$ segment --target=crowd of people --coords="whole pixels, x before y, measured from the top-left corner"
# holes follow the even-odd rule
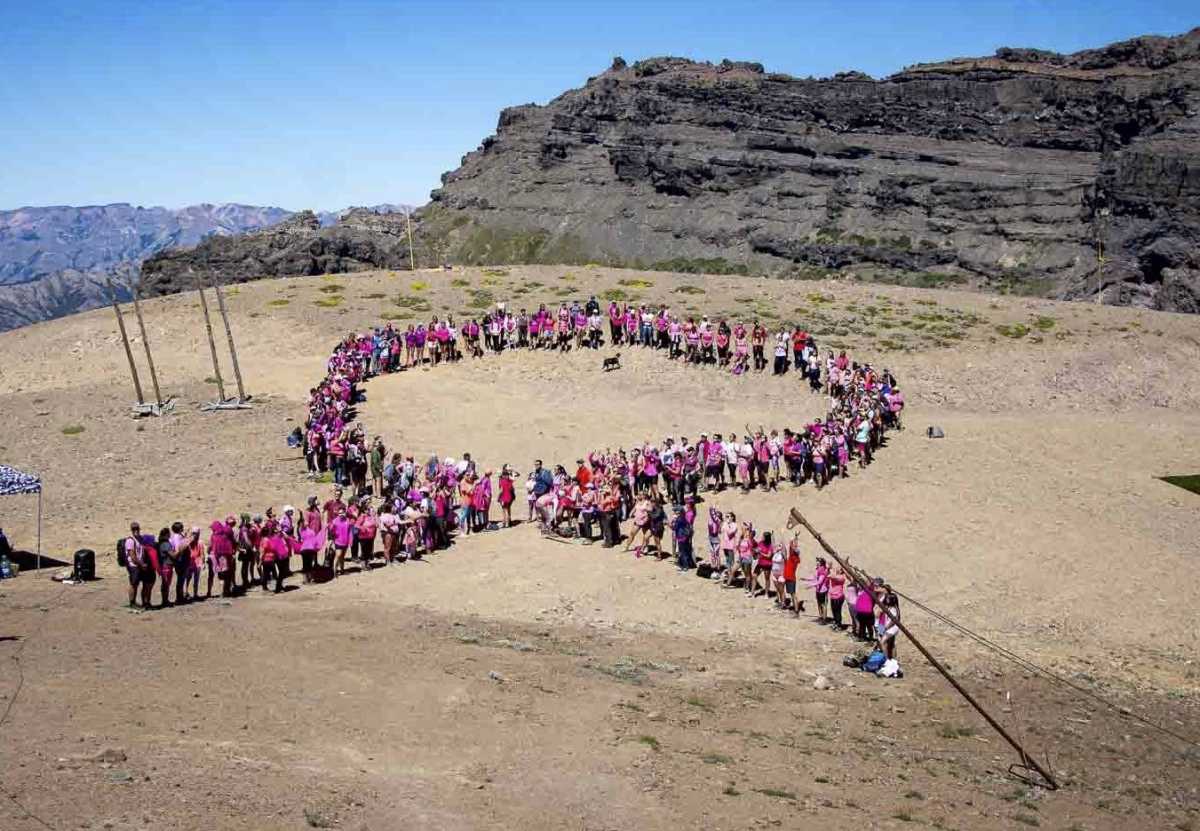
[[[301,510],[290,505],[214,520],[204,529],[175,522],[153,534],[143,534],[136,522],[118,545],[118,557],[130,574],[129,605],[151,608],[157,582],[160,607],[190,601],[212,595],[215,585],[223,597],[255,589],[283,592],[297,555],[301,580],[334,579],[346,573],[348,560],[364,570],[417,558],[450,546],[455,538],[514,526],[513,505],[523,495],[527,521],[536,521],[545,533],[620,546],[638,556],[673,557],[680,572],[697,570],[728,588],[740,587],[751,597],[770,597],[779,609],[798,616],[805,610],[804,585],[813,593],[818,621],[844,630],[843,609],[849,609],[849,632],[894,654],[896,594],[881,581],[859,592],[838,565],[831,569],[819,557],[802,579],[798,538],[783,543],[732,514],[707,508],[708,556],[697,557],[693,540],[698,507],[707,495],[731,488],[771,490],[783,485],[824,487],[871,461],[889,429],[900,429],[904,399],[891,373],[828,351],[822,360],[815,339],[799,328],[771,334],[760,324],[677,317],[664,308],[610,304],[604,313],[595,297],[586,302],[513,314],[501,306],[458,327],[450,317],[398,330],[390,325],[340,340],[327,362],[325,378],[311,390],[304,427],[295,429],[288,442],[303,448],[310,479],[330,474],[334,490],[323,503],[311,495]],[[597,348],[605,343],[611,344],[662,350],[667,357],[744,373],[767,371],[766,348],[774,349],[773,375],[797,372],[810,388],[829,396],[826,416],[792,427],[707,433],[585,453],[572,468],[535,461],[524,477],[506,463],[494,472],[463,452],[460,459],[430,455],[423,459],[388,447],[381,436],[370,437],[356,416],[363,383],[373,376],[428,365],[512,349]],[[670,553],[663,543],[670,529]]]

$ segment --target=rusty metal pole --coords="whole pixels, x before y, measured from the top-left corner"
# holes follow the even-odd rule
[[[218,356],[215,344],[209,309],[202,286],[198,291],[202,308],[215,378],[218,388],[220,402],[224,402],[226,398],[224,385],[219,366]]]
[[[162,405],[162,399],[147,333],[141,309],[138,289],[135,285],[132,289],[135,314],[137,318],[153,386],[158,409],[161,413]]]
[[[139,406],[145,403],[139,376],[132,352],[116,293],[111,279],[105,279],[116,317],[125,352],[131,373]]]
[[[880,607],[887,619],[901,631],[926,659],[952,686],[1017,753],[1024,768],[1036,771],[1044,780],[1050,790],[1057,790],[1059,786],[1051,774],[1042,767],[950,673],[924,646],[898,618],[894,618],[884,606]],[[851,577],[860,591],[869,591],[876,605],[874,594],[861,573],[847,562],[827,543],[821,535],[803,516],[797,509],[791,508],[788,526],[802,525],[815,538],[818,543]]]
[[[233,336],[227,313],[226,307],[220,285],[214,280],[213,288],[217,298],[219,310],[224,322],[234,372],[238,390],[238,396],[239,403],[246,400],[242,377]]]

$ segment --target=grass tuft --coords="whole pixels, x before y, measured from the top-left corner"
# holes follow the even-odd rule
[[[79,424],[73,424],[62,427],[61,430],[62,434],[66,436],[71,436],[78,435],[84,432],[85,430],[84,426]]]
[[[758,793],[767,796],[794,801],[797,799],[796,794],[790,791],[768,787],[769,788],[759,788],[753,789]]]
[[[332,283],[319,287],[318,291],[329,295],[338,294],[344,290],[344,286],[337,283]]]

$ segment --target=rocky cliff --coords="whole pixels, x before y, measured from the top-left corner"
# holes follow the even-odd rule
[[[409,261],[405,213],[380,213],[368,208],[356,208],[341,213],[333,226],[323,227],[320,218],[311,211],[303,211],[270,228],[235,237],[211,237],[194,248],[163,251],[143,263],[141,271],[142,291],[147,294],[164,294],[196,288],[214,279],[226,284],[271,277],[325,274],[381,268],[409,268]]]
[[[855,72],[818,80],[767,73],[757,64],[660,58],[614,66],[544,106],[524,105],[502,111],[496,132],[449,174],[419,217],[419,248],[437,246],[459,261],[598,261],[679,269],[808,275],[848,267],[860,276],[928,283],[958,281],[999,290],[1072,298],[1103,292],[1105,301],[1200,312],[1200,33],[1199,29],[1178,37],[1145,37],[1071,55],[1007,48],[990,57],[917,65],[880,81]]]

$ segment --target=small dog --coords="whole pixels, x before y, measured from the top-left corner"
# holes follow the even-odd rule
[[[602,362],[602,370],[606,372],[622,368],[621,367],[620,362],[620,353],[616,353],[613,357],[604,358]]]

